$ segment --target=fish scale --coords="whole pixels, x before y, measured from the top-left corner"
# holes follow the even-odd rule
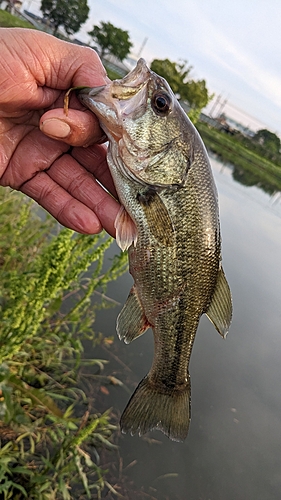
[[[193,344],[201,315],[205,312],[221,335],[225,337],[231,321],[232,307],[230,290],[221,266],[221,245],[217,194],[207,153],[198,133],[179,104],[166,81],[151,71],[141,58],[134,70],[123,79],[112,82],[103,88],[82,90],[79,94],[80,100],[95,113],[109,139],[108,162],[122,208],[116,219],[117,241],[123,249],[128,247],[129,267],[134,283],[128,298],[117,319],[117,334],[127,343],[136,339],[151,326],[154,336],[154,356],[151,369],[135,390],[123,413],[120,423],[122,431],[142,434],[152,429],[159,429],[171,439],[181,441],[186,438],[190,423],[191,392],[188,368]]]

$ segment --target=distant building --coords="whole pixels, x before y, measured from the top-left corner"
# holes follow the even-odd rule
[[[12,14],[15,14],[15,10],[18,9],[20,9],[22,5],[22,1],[18,0],[4,0],[1,2],[0,0],[0,8],[9,12]]]
[[[239,132],[246,137],[250,138],[254,137],[255,133],[256,132],[252,131],[249,127],[246,127],[240,123],[229,117],[225,114],[223,112],[217,119],[217,120],[221,125],[223,129],[229,133],[234,133]]]

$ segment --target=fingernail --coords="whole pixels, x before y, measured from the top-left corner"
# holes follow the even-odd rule
[[[61,120],[54,118],[50,118],[43,122],[40,127],[41,131],[47,135],[52,137],[61,139],[65,138],[70,134],[71,130],[70,126],[65,122]]]

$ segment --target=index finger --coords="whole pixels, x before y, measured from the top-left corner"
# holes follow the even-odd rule
[[[106,145],[100,145],[96,144],[86,148],[78,147],[74,148],[72,152],[72,156],[82,165],[90,172],[91,172],[98,181],[118,200],[118,197],[114,183],[107,164],[106,155],[107,150]]]

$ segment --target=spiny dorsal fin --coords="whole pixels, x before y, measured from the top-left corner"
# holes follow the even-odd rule
[[[230,289],[223,270],[222,267],[219,272],[216,285],[211,302],[206,313],[208,317],[222,337],[225,338],[227,334],[231,322],[232,316],[232,302]]]

